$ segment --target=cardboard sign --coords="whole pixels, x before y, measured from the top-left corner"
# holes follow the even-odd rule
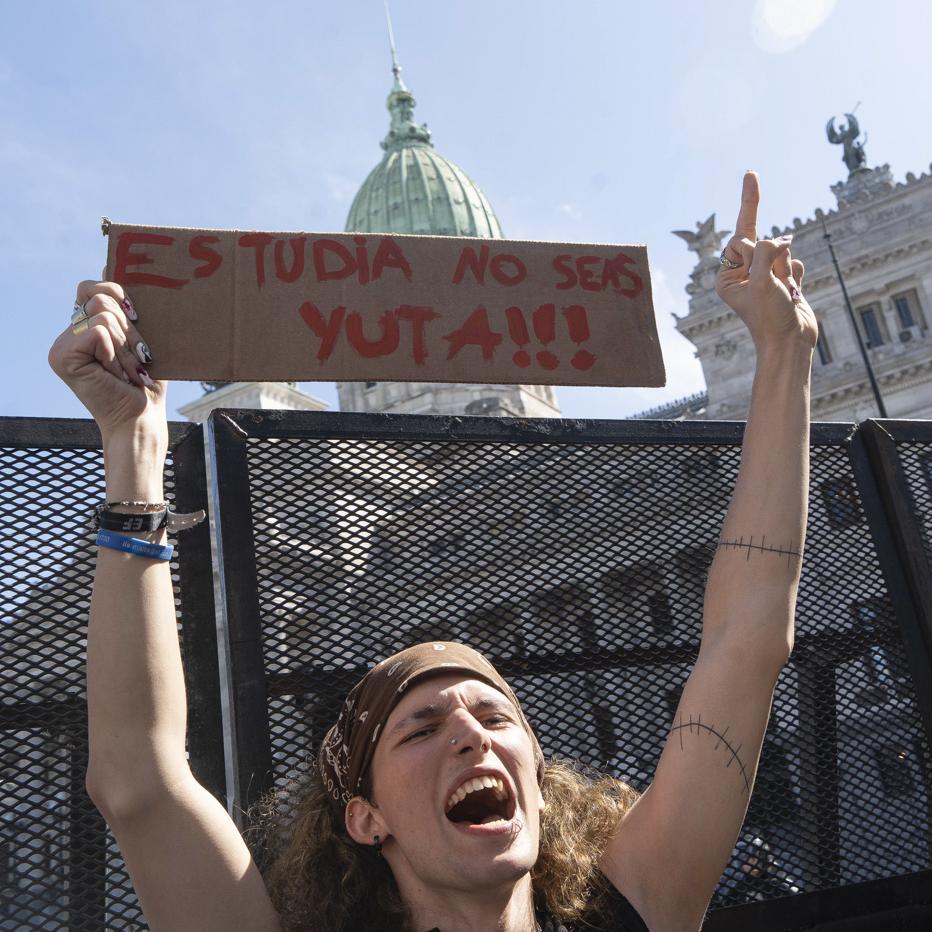
[[[112,223],[109,227],[108,277],[124,285],[140,315],[139,326],[155,358],[148,370],[156,378],[227,381],[291,380],[476,382],[575,385],[662,386],[665,376],[653,311],[646,247],[574,245],[465,238],[372,234],[273,233],[142,227]]]

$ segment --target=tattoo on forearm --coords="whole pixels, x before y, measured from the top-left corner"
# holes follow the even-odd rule
[[[705,734],[716,739],[714,750],[722,749],[727,755],[726,769],[730,767],[735,762],[744,782],[746,792],[750,795],[751,791],[751,778],[745,765],[738,754],[742,745],[734,747],[727,735],[730,726],[726,726],[723,731],[717,730],[715,726],[706,724],[701,722],[701,714],[695,721],[691,714],[688,722],[684,722],[682,713],[680,713],[678,723],[674,724],[669,732],[671,736],[675,733],[679,735],[680,748],[684,750],[683,739],[683,731],[688,730],[690,734],[700,735]]]
[[[752,552],[776,554],[786,558],[789,567],[794,559],[801,559],[802,555],[801,550],[795,547],[792,542],[786,546],[775,546],[771,544],[766,544],[766,537],[762,536],[759,543],[755,543],[752,535],[746,543],[743,536],[738,539],[727,540],[723,538],[719,538],[718,549],[746,550],[748,562]]]

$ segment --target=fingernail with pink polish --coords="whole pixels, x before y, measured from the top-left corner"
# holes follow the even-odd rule
[[[140,361],[144,364],[150,364],[153,360],[151,353],[145,342],[139,341],[135,347],[135,352]]]
[[[144,367],[140,366],[137,369],[137,374],[145,386],[150,388],[154,388],[155,384],[147,371]]]
[[[125,296],[123,301],[122,306],[129,319],[133,321],[138,321],[138,315],[131,300],[128,296]]]

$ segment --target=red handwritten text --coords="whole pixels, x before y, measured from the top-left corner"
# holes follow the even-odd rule
[[[126,285],[150,285],[163,288],[178,289],[187,284],[188,280],[175,278],[144,272],[129,271],[130,266],[151,265],[156,261],[148,252],[134,252],[133,247],[140,245],[172,246],[176,239],[170,235],[130,231],[120,235],[116,248],[115,265],[113,276],[115,282]]]
[[[321,341],[317,354],[318,361],[324,362],[331,357],[342,328],[345,332],[349,346],[361,357],[369,359],[390,355],[400,349],[402,337],[401,321],[410,324],[410,344],[405,349],[415,364],[422,365],[428,356],[424,329],[427,323],[441,316],[430,307],[406,305],[384,311],[378,319],[378,334],[372,338],[366,335],[362,316],[357,310],[347,314],[345,306],[339,306],[331,310],[328,318],[311,302],[305,302],[299,309],[299,314],[307,325]]]
[[[526,266],[519,257],[509,254],[497,254],[490,259],[490,246],[483,244],[477,253],[473,247],[465,247],[462,251],[452,278],[453,284],[460,284],[468,271],[473,279],[479,284],[484,285],[487,267],[493,278],[499,285],[514,286],[524,281],[528,274]]]
[[[643,290],[643,281],[636,271],[628,267],[636,265],[636,261],[623,253],[618,253],[614,258],[608,259],[592,256],[583,256],[574,258],[570,255],[557,255],[552,261],[552,268],[563,277],[555,283],[555,288],[560,290],[578,287],[591,291],[604,291],[610,286],[617,292],[628,298],[635,298]]]

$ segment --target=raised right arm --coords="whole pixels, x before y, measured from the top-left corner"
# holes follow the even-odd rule
[[[205,932],[242,928],[266,932],[280,931],[278,918],[250,852],[224,807],[194,779],[185,756],[186,699],[169,563],[99,547],[88,628],[87,681],[89,748],[87,791],[116,837],[150,928]],[[51,348],[48,362],[94,416],[102,434],[107,502],[162,502],[167,439],[164,383],[152,381],[144,367],[145,352],[135,349],[142,339],[132,320],[136,315],[118,284],[101,282],[82,282],[76,300],[90,314],[90,327],[76,335],[69,326]],[[165,530],[129,535],[164,544]],[[124,506],[111,510],[144,511],[142,507]]]

